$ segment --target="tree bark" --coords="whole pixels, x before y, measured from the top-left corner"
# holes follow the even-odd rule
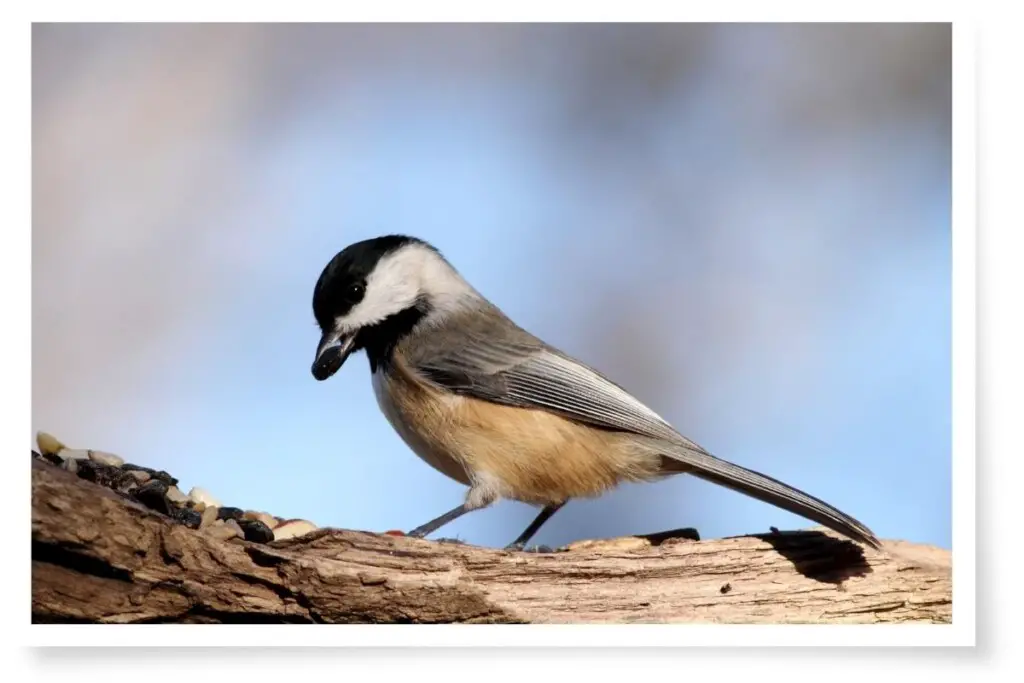
[[[688,540],[679,532],[574,543],[556,553],[523,553],[338,529],[322,529],[298,538],[261,545],[237,539],[222,542],[200,530],[192,530],[100,486],[33,459],[32,542],[33,622],[180,623],[253,623],[628,622],[808,623],[951,622],[951,554],[943,549],[897,541],[884,543],[884,552],[875,552],[820,530],[783,532],[706,541]]]

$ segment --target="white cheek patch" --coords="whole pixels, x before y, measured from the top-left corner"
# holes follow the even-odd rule
[[[364,298],[345,316],[336,321],[337,330],[352,330],[373,325],[415,305],[419,297],[426,297],[437,310],[442,311],[453,304],[472,290],[452,268],[434,251],[428,247],[417,245],[407,245],[381,259],[368,278]]]
[[[337,321],[338,329],[357,329],[375,324],[414,305],[419,292],[419,279],[416,260],[408,256],[415,256],[416,250],[403,249],[382,259],[367,280],[364,297],[348,314]]]

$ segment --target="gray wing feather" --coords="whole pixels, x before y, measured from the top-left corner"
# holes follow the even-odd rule
[[[406,357],[420,374],[451,391],[512,406],[542,408],[600,428],[632,432],[640,435],[696,446],[680,435],[663,419],[619,386],[592,369],[532,336],[509,321],[499,334],[488,334],[477,326],[445,326],[459,330],[458,335],[440,335],[433,338],[427,349],[421,344],[415,353],[407,353]]]
[[[716,457],[680,434],[662,418],[614,382],[531,335],[495,309],[494,315],[469,315],[458,321],[450,321],[420,335],[414,347],[402,351],[417,373],[452,392],[507,405],[548,410],[594,427],[632,433],[654,442],[653,446],[681,466],[677,471],[687,471],[702,478],[746,494],[816,522],[878,549],[881,543],[865,525],[823,501],[768,476]]]

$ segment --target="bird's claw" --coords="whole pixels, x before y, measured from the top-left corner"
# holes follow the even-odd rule
[[[548,545],[536,545],[527,547],[522,543],[512,543],[505,547],[505,550],[532,553],[553,553],[556,551]]]

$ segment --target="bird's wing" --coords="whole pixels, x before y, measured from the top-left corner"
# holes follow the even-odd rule
[[[697,446],[680,435],[662,418],[622,388],[592,369],[553,348],[518,328],[507,328],[496,334],[469,326],[459,326],[459,335],[449,336],[428,351],[409,359],[417,372],[427,380],[452,392],[505,405],[546,410],[592,426]]]
[[[572,420],[600,428],[632,433],[655,441],[659,450],[678,465],[680,470],[743,493],[819,523],[878,549],[879,541],[865,525],[825,502],[775,479],[714,456],[692,441],[682,436],[662,418],[621,387],[594,370],[544,343],[499,314],[495,316],[470,316],[432,336],[406,357],[416,372],[426,380],[457,394],[506,405],[550,411]]]

